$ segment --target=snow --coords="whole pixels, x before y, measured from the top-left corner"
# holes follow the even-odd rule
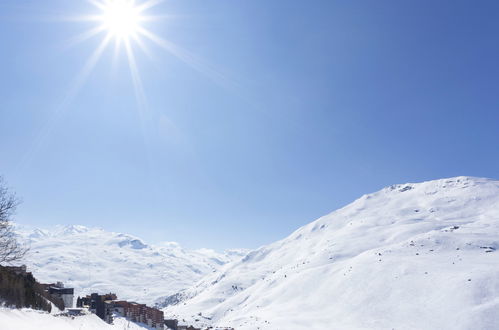
[[[30,246],[30,251],[23,262],[38,280],[43,283],[64,282],[65,287],[75,287],[75,297],[95,292],[104,293],[112,292],[117,294],[119,298],[153,305],[156,300],[187,288],[207,274],[215,271],[223,265],[233,260],[241,258],[245,254],[244,250],[229,251],[221,253],[206,249],[195,251],[184,250],[179,244],[170,242],[151,246],[138,238],[127,234],[108,232],[101,229],[73,225],[71,226],[57,226],[51,229],[43,229],[18,226],[16,230],[20,238]]]
[[[184,301],[164,308],[165,314],[199,325],[231,326],[237,329],[440,329],[496,329],[499,322],[499,211],[499,181],[468,177],[458,177],[414,184],[394,185],[375,193],[363,196],[349,205],[300,228],[285,239],[252,251],[243,259],[223,266],[220,270],[203,278],[191,288],[183,291],[178,296]]]
[[[249,252],[237,250],[220,253],[207,249],[188,251],[172,241],[153,246],[133,236],[80,226],[69,226],[52,229],[18,229],[20,237],[31,243],[31,251],[27,258],[27,266],[41,282],[62,281],[82,293],[114,291],[121,298],[143,302],[166,301],[165,318],[179,318],[182,323],[200,326],[233,327],[238,330],[337,329],[424,329],[433,330],[496,329],[499,322],[499,193],[499,181],[469,177],[459,177],[419,183],[394,185],[360,198],[352,203],[297,230],[285,239]],[[119,318],[112,327],[92,315],[69,319],[33,311],[0,309],[0,329],[124,329],[128,321]]]
[[[94,314],[73,317],[57,316],[43,312],[26,309],[19,310],[13,309],[0,308],[0,328],[3,330],[38,330],[42,329],[59,330],[121,330],[125,329],[134,330],[146,330],[151,329],[146,326],[131,322],[122,317],[115,318],[114,324],[110,325],[104,322]]]

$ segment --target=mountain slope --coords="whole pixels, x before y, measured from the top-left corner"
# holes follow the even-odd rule
[[[80,226],[58,226],[50,230],[34,229],[19,226],[16,230],[21,239],[31,247],[24,261],[39,281],[46,283],[61,281],[68,286],[76,288],[75,295],[88,294],[92,292],[115,292],[119,298],[133,300],[143,303],[152,304],[159,298],[189,287],[203,276],[216,270],[224,264],[244,256],[244,251],[234,250],[222,254],[206,249],[191,251],[184,250],[176,243],[165,243],[161,245],[148,245],[139,239],[130,235],[110,232],[99,229]]]
[[[243,260],[224,266],[220,272],[209,275],[190,289],[181,293],[184,302],[164,308],[166,313],[202,325],[232,326],[238,329],[477,329],[496,329],[499,322],[499,207],[499,182],[486,179],[459,177],[416,184],[395,185],[362,197],[351,204],[301,228],[285,239],[251,252]]]

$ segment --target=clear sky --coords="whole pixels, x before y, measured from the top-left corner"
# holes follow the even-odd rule
[[[176,241],[188,248],[253,248],[280,239],[301,226],[362,196],[388,185],[462,175],[499,178],[499,1],[424,0],[420,1],[166,0],[145,11],[157,18],[141,24],[166,42],[162,47],[147,38],[139,38],[146,51],[136,42],[131,44],[137,70],[134,77],[124,46],[116,51],[113,39],[90,71],[83,70],[105,36],[105,32],[85,40],[77,37],[98,24],[74,17],[99,13],[98,9],[86,0],[0,0],[0,173],[23,200],[16,217],[19,223],[44,227],[59,224],[79,224],[134,234],[149,242]],[[144,93],[136,93],[139,83]]]

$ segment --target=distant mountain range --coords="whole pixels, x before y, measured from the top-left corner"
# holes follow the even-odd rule
[[[159,298],[173,294],[190,286],[207,274],[217,271],[223,264],[242,258],[247,251],[243,250],[233,250],[220,253],[207,249],[188,251],[171,241],[160,245],[148,245],[138,238],[130,235],[105,231],[101,229],[73,225],[71,226],[59,226],[49,229],[42,229],[17,226],[16,231],[22,241],[30,247],[30,251],[23,262],[39,281],[49,283],[61,280],[67,286],[75,288],[75,295],[88,294],[92,292],[115,292],[120,299],[132,300],[151,305]]]

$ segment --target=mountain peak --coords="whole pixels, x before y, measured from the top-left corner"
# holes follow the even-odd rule
[[[459,176],[452,178],[389,186],[377,192],[363,196],[352,203],[297,230],[286,238],[253,251],[240,261],[228,265],[219,272],[208,276],[192,288],[179,295],[183,303],[166,307],[168,313],[201,326],[231,326],[238,329],[295,329],[297,324],[307,324],[307,328],[329,328],[334,324],[337,329],[383,328],[448,329],[486,328],[499,320],[493,309],[499,308],[499,273],[495,266],[499,261],[499,182],[489,179]],[[441,315],[460,315],[451,321]]]

